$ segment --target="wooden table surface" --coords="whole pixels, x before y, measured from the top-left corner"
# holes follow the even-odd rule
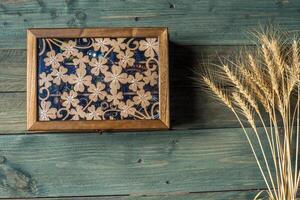
[[[294,0],[130,0],[50,0],[0,0],[0,7],[0,198],[34,198],[102,200],[152,200],[161,199],[168,200],[203,199],[207,200],[240,199],[251,199],[261,189],[265,187],[245,137],[230,111],[209,97],[193,79],[193,68],[203,61],[216,61],[216,54],[232,56],[245,45],[253,45],[245,33],[261,24],[274,23],[282,25],[284,29],[297,33],[300,26],[300,0]],[[40,27],[110,27],[113,26],[128,26],[132,27],[151,26],[165,26],[169,28],[170,38],[170,54],[171,120],[172,130],[168,131],[145,132],[46,134],[30,134],[25,131],[26,117],[26,29]]]

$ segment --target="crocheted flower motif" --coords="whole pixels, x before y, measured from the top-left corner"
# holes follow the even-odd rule
[[[39,120],[43,121],[60,120],[120,120],[159,119],[159,54],[158,56],[159,47],[158,38],[79,38],[75,39],[49,38],[40,38],[38,41],[39,54],[38,61],[38,100]]]

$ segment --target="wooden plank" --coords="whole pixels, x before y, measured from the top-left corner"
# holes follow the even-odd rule
[[[199,86],[191,79],[195,75],[192,69],[204,62],[218,62],[217,55],[222,56],[228,56],[232,55],[239,50],[242,46],[182,46],[172,43],[170,45],[170,51],[169,55],[170,59],[170,70],[169,74],[170,78],[170,86],[172,91],[176,90],[173,88],[184,87],[195,87]],[[26,50],[0,50],[0,92],[26,91]]]
[[[228,190],[245,190],[265,187],[245,137],[240,129],[211,129],[209,130],[131,133],[77,134],[21,135],[7,135],[1,136],[0,145],[0,156],[2,160],[0,167],[0,198],[36,197],[34,196],[48,197],[71,196],[75,194],[79,196],[112,195],[142,195],[164,193],[191,192],[208,192]]]
[[[0,92],[22,91],[26,91],[26,51],[22,50],[0,50]]]
[[[26,95],[23,91],[22,93],[0,93],[0,128],[1,126],[0,131],[2,134],[11,133],[23,133],[26,129]]]
[[[170,115],[171,121],[171,129],[176,129],[220,128],[231,127],[239,127],[239,125],[233,114],[226,107],[207,95],[206,93],[197,88],[183,88],[171,93],[170,101],[171,111]],[[17,133],[26,133],[26,92],[20,92],[18,93],[0,93],[0,134]]]
[[[245,0],[241,1],[233,0],[217,0],[213,1],[209,0],[191,0],[187,1],[177,0],[164,1],[156,0],[140,1],[136,0],[122,1],[91,0],[71,1],[62,1],[58,0],[48,1],[41,0],[15,1],[10,1],[6,0],[1,2],[0,7],[0,48],[25,48],[25,33],[27,28],[42,28],[47,27],[51,28],[68,27],[121,27],[128,26],[132,27],[151,26],[166,26],[170,28],[170,39],[176,43],[185,44],[234,44],[249,43],[249,41],[244,35],[249,29],[269,21],[275,22],[284,26],[287,30],[298,31],[300,23],[299,18],[299,0],[280,1],[265,1],[257,0],[249,1]]]
[[[250,190],[251,191],[230,191],[218,192],[196,193],[185,193],[165,194],[155,195],[133,196],[107,196],[85,197],[70,197],[50,198],[41,198],[27,199],[30,200],[84,200],[188,200],[222,200],[227,199],[244,200],[253,199],[258,191],[254,191]],[[24,200],[23,198],[21,199],[14,199],[17,200]],[[10,199],[5,199],[8,200],[12,200]]]
[[[216,56],[232,56],[242,46],[179,46],[175,44],[171,44],[170,49],[170,94],[171,128],[176,129],[217,128],[232,127],[239,127],[239,125],[229,110],[214,100],[192,79],[195,75],[193,71],[193,67],[198,65],[203,62],[208,62],[207,60],[217,63]],[[23,50],[15,50],[3,51],[0,52],[0,83],[0,103],[0,124],[1,128],[0,133],[23,133],[25,130],[26,115],[25,111],[26,101],[24,92],[12,93],[15,91],[25,91],[26,84],[25,63],[26,52]],[[21,75],[16,75],[18,73]]]

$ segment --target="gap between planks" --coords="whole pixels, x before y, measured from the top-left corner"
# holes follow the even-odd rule
[[[142,199],[146,199],[150,198],[152,200],[156,199],[166,198],[167,197],[172,199],[176,199],[179,197],[187,197],[192,196],[196,197],[198,196],[214,194],[218,195],[233,193],[249,193],[254,195],[261,190],[266,190],[266,188],[258,188],[256,189],[252,189],[242,190],[244,189],[236,190],[227,190],[196,192],[178,192],[162,193],[140,194],[128,194],[110,195],[106,195],[84,196],[57,196],[49,197],[21,198],[0,198],[0,200],[70,200],[74,199],[91,200],[112,200],[110,199],[126,200],[135,199],[133,200]]]

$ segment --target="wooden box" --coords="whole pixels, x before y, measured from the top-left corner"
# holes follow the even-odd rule
[[[168,47],[167,28],[87,28],[85,29],[29,29],[27,35],[27,128],[31,131],[90,131],[113,130],[130,130],[169,129],[169,123]]]

